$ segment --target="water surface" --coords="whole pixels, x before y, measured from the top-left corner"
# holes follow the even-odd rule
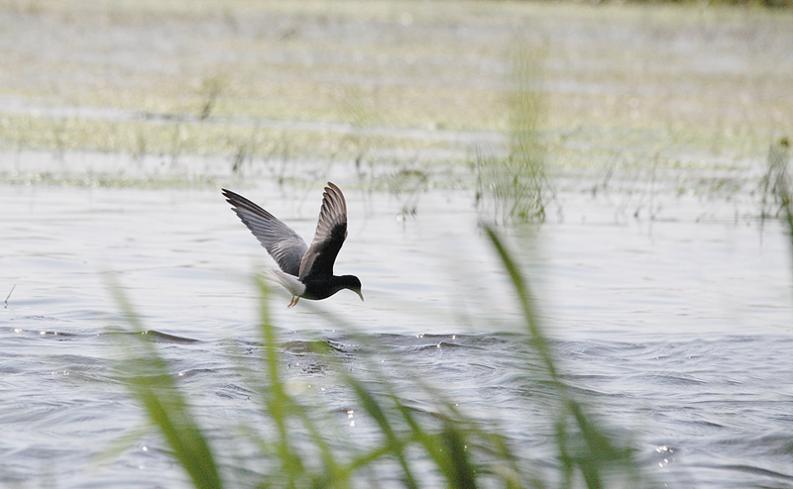
[[[108,271],[130,297],[150,329],[163,333],[157,341],[218,447],[233,446],[234,427],[256,424],[260,408],[240,365],[255,372],[260,354],[257,293],[250,276],[272,265],[263,250],[229,210],[216,189],[155,190],[3,186],[2,190],[0,282],[2,297],[16,285],[6,308],[0,309],[0,407],[3,487],[184,487],[184,479],[142,417],[126,389],[129,374],[119,367],[126,335],[109,332],[127,325],[107,290]],[[788,246],[780,225],[733,218],[734,207],[720,202],[702,214],[703,204],[669,197],[659,220],[626,218],[620,207],[623,197],[600,198],[572,190],[562,195],[564,217],[555,215],[529,239],[525,227],[507,232],[536,292],[543,322],[574,391],[612,426],[634,439],[644,469],[671,487],[792,487],[789,428],[793,410],[791,277]],[[444,387],[444,392],[477,418],[496,423],[511,437],[529,462],[547,470],[552,460],[547,393],[527,373],[537,363],[523,339],[509,286],[482,234],[470,192],[440,190],[413,196],[358,190],[354,181],[340,181],[351,207],[349,237],[337,261],[337,271],[361,276],[366,302],[345,291],[313,307],[285,308],[289,297],[276,291],[272,311],[282,339],[287,378],[306,401],[321,402],[338,429],[365,446],[375,436],[364,420],[351,424],[348,412],[358,408],[323,360],[307,352],[306,342],[317,338],[332,341],[338,360],[354,371],[365,372],[368,358],[380,359],[383,370],[397,379],[416,377]],[[320,187],[241,186],[241,192],[260,202],[309,239],[319,206]],[[253,471],[262,470],[242,447],[234,462]],[[416,217],[401,214],[406,198],[417,207]],[[432,403],[416,394],[415,407],[432,410]]]

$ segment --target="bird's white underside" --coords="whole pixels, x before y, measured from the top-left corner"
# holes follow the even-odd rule
[[[296,276],[286,273],[279,269],[273,268],[272,273],[276,280],[294,296],[302,297],[306,290],[306,286]]]

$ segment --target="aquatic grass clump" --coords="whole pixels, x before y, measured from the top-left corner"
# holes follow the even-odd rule
[[[212,114],[223,91],[227,88],[228,82],[224,76],[220,74],[214,74],[203,79],[199,91],[199,96],[201,100],[200,107],[198,111],[198,118],[203,121],[209,118]]]
[[[527,334],[523,337],[539,359],[538,365],[527,365],[527,376],[554,399],[554,409],[546,406],[548,426],[553,426],[556,457],[550,464],[556,471],[537,469],[508,436],[491,423],[483,423],[468,415],[429,380],[398,371],[400,387],[408,386],[421,399],[431,399],[431,408],[416,409],[410,399],[398,393],[394,377],[387,376],[367,354],[356,354],[354,361],[364,365],[368,374],[355,373],[326,342],[313,342],[311,348],[351,399],[354,411],[366,414],[362,420],[376,435],[364,444],[339,428],[340,422],[320,401],[293,393],[283,369],[283,349],[269,314],[268,287],[259,280],[262,342],[260,364],[261,371],[247,371],[248,387],[255,393],[261,414],[253,426],[238,427],[240,443],[252,441],[257,450],[256,470],[244,470],[226,455],[231,452],[212,440],[198,422],[183,389],[175,381],[169,362],[161,355],[149,334],[136,334],[122,368],[134,375],[129,389],[161,436],[171,455],[196,488],[245,487],[324,488],[387,487],[511,488],[644,487],[631,449],[608,432],[569,391],[551,346],[538,321],[528,284],[497,232],[486,226],[486,232],[516,293]],[[122,294],[115,288],[118,303],[136,332],[146,332]]]
[[[788,138],[783,138],[771,144],[768,151],[766,171],[760,181],[761,211],[761,220],[768,218],[775,218],[790,209],[790,187],[791,183],[788,174],[789,149],[790,145]]]
[[[542,91],[542,64],[544,55],[542,51],[521,50],[513,58],[513,86],[505,101],[508,108],[509,125],[507,154],[503,156],[485,156],[478,150],[474,164],[477,172],[477,187],[476,201],[478,206],[485,204],[486,198],[492,207],[491,211],[495,220],[503,222],[543,222],[546,217],[546,206],[553,193],[545,174],[545,163],[546,149],[540,138],[540,128],[546,112],[546,101]]]
[[[784,137],[772,144],[769,149],[767,172],[762,181],[762,203],[761,223],[767,218],[783,216],[786,231],[791,248],[791,252],[793,256],[793,198],[791,194],[791,184],[787,170],[789,158],[790,144],[788,137]],[[773,198],[773,205],[768,201]],[[774,213],[767,213],[770,209]]]

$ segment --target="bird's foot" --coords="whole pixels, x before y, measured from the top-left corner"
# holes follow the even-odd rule
[[[288,308],[292,308],[297,305],[298,302],[300,298],[299,296],[293,296],[288,306]]]

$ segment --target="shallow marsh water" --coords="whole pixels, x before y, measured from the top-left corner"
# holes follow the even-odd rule
[[[256,293],[250,274],[271,267],[269,259],[214,189],[157,190],[11,186],[2,188],[0,280],[6,292],[16,285],[6,308],[0,309],[0,409],[2,470],[0,480],[4,487],[181,487],[185,481],[156,436],[145,430],[140,409],[126,392],[127,373],[118,366],[126,340],[110,331],[126,324],[109,294],[104,272],[110,270],[141,312],[147,327],[162,333],[157,341],[220,450],[234,447],[235,427],[255,424],[260,411],[240,366],[254,368],[260,353]],[[614,200],[571,191],[563,194],[564,219],[554,217],[530,240],[525,229],[513,231],[510,238],[536,289],[542,319],[570,385],[612,426],[634,439],[645,471],[671,487],[793,487],[789,430],[793,410],[792,295],[788,245],[779,224],[736,220],[733,206],[717,202],[703,215],[703,203],[664,195],[659,198],[668,205],[656,221],[624,218]],[[359,190],[353,181],[340,180],[351,206],[349,237],[336,268],[362,277],[366,302],[345,291],[317,306],[286,310],[287,296],[273,298],[274,321],[280,332],[288,382],[310,402],[321,402],[334,429],[365,445],[376,436],[358,416],[354,402],[321,359],[307,352],[306,340],[328,339],[345,368],[363,372],[368,368],[364,358],[375,359],[403,390],[413,376],[444,387],[444,393],[477,418],[498,424],[538,470],[547,470],[553,456],[545,390],[528,375],[535,358],[520,336],[510,288],[477,226],[478,216],[469,191],[438,190],[410,196],[418,211],[415,217],[402,217],[405,196]],[[310,237],[318,209],[320,184],[242,186],[240,190]],[[253,471],[262,470],[241,445],[228,464]],[[431,401],[415,397],[415,405],[431,411]]]

